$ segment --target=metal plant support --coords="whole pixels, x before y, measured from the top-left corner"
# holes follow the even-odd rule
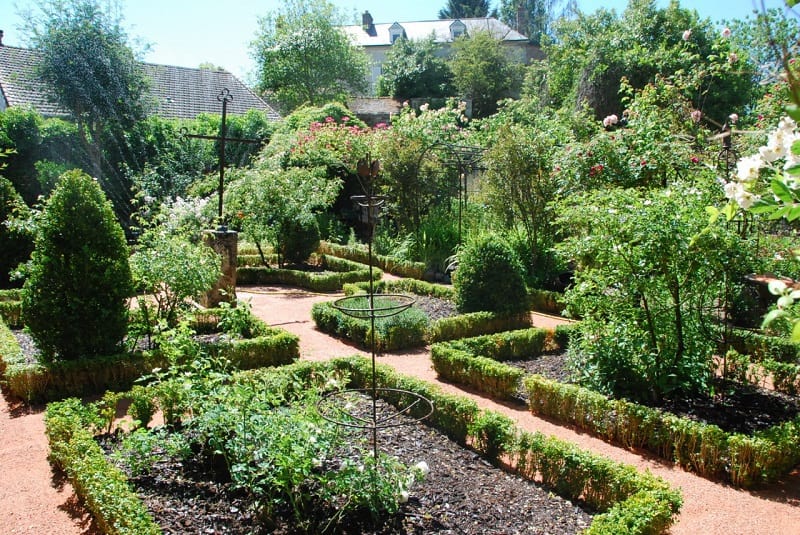
[[[484,150],[482,147],[449,143],[443,144],[447,152],[443,162],[445,166],[455,169],[458,175],[458,243],[462,244],[462,228],[463,212],[466,208],[468,191],[468,172],[474,171],[477,167],[484,154]]]
[[[416,301],[410,296],[398,294],[375,294],[373,278],[373,263],[372,242],[380,211],[386,200],[385,196],[375,194],[374,181],[380,169],[379,162],[366,159],[358,163],[358,175],[365,194],[350,197],[360,213],[361,221],[368,225],[369,291],[367,295],[359,294],[338,299],[332,304],[336,309],[349,316],[370,321],[371,366],[371,385],[367,388],[342,390],[329,393],[319,401],[318,407],[323,418],[338,425],[372,431],[373,459],[378,460],[378,430],[405,425],[409,422],[424,420],[433,413],[433,404],[429,399],[411,391],[377,386],[375,326],[375,319],[390,317],[405,311]],[[370,417],[363,417],[353,413],[348,407],[348,398],[354,394],[367,395],[372,399]],[[381,394],[406,401],[405,405],[392,410],[378,411],[378,399]],[[412,419],[399,420],[404,414]]]

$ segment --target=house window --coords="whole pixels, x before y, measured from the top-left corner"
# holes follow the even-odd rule
[[[390,39],[391,44],[394,44],[397,39],[401,37],[405,36],[405,31],[403,27],[396,22],[389,27],[389,31]]]
[[[449,27],[452,41],[457,38],[466,34],[466,25],[459,20],[455,20]]]

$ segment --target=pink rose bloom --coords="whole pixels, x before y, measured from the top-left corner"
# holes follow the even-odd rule
[[[739,118],[738,114],[734,113],[733,113],[729,115],[729,119],[731,124],[736,124]]]
[[[732,32],[731,32],[730,28],[726,27],[722,30],[721,36],[722,35],[723,38],[728,38],[730,37]]]
[[[684,41],[688,41],[691,37],[692,32],[689,28],[688,30],[685,30],[682,35],[682,38]]]
[[[691,113],[691,118],[693,122],[697,123],[701,120],[702,116],[702,112],[699,110],[693,110]]]

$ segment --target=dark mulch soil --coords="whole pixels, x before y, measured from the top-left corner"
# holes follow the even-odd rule
[[[410,499],[393,518],[383,520],[377,527],[364,518],[349,519],[340,529],[340,533],[376,535],[401,534],[546,534],[557,535],[578,533],[591,523],[591,515],[580,507],[553,494],[533,483],[494,467],[474,453],[459,446],[437,432],[421,424],[408,421],[406,425],[379,430],[379,451],[395,456],[409,466],[424,460],[431,469],[423,481],[412,486]],[[186,462],[161,462],[149,476],[131,478],[135,488],[165,534],[206,533],[242,534],[275,533],[281,534],[300,533],[290,520],[284,519],[269,527],[259,525],[252,502],[241,492],[233,491],[230,483],[215,480],[207,464],[197,458]]]
[[[750,435],[757,431],[766,429],[795,418],[800,412],[800,399],[770,390],[750,385],[723,381],[720,377],[715,384],[715,396],[683,396],[665,400],[659,405],[650,405],[674,414],[717,426],[726,431]],[[566,353],[545,354],[533,360],[509,362],[509,364],[523,368],[529,373],[535,373],[560,382],[570,382],[570,375],[566,365]],[[525,398],[525,393],[521,392],[520,397]]]
[[[454,302],[447,300],[429,296],[412,295],[415,299],[414,306],[424,311],[432,322],[440,319],[454,316],[458,314],[457,310]]]

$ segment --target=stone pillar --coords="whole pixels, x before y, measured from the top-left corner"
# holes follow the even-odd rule
[[[223,301],[235,304],[236,300],[236,275],[238,251],[238,233],[235,231],[218,229],[204,231],[203,236],[204,242],[221,255],[221,277],[210,291],[201,297],[200,304],[210,308],[215,307]]]

